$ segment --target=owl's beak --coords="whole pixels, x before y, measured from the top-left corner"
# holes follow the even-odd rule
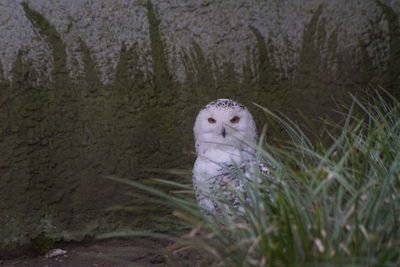
[[[226,135],[226,131],[225,127],[223,127],[221,133],[223,137],[224,139]]]

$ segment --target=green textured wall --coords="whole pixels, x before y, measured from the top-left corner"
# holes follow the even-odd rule
[[[149,219],[149,209],[154,208],[147,203],[136,203],[147,207],[146,212],[125,213],[107,210],[112,206],[133,201],[127,194],[127,188],[104,179],[108,175],[141,180],[149,175],[143,170],[153,168],[191,168],[193,161],[193,148],[192,127],[196,113],[207,102],[220,97],[232,97],[247,105],[256,115],[259,126],[266,122],[261,112],[250,103],[254,102],[296,118],[297,108],[313,119],[330,112],[336,102],[345,101],[348,94],[361,92],[369,85],[381,85],[399,98],[400,74],[400,32],[398,15],[389,6],[377,1],[388,26],[388,71],[383,71],[372,63],[365,43],[359,42],[361,57],[356,58],[353,51],[338,51],[338,31],[326,31],[326,21],[320,18],[324,5],[317,6],[304,28],[298,61],[292,69],[292,75],[282,77],[279,73],[276,50],[270,39],[265,37],[255,26],[248,26],[247,31],[253,35],[255,49],[242,52],[247,58],[238,70],[232,61],[208,55],[193,38],[189,49],[182,49],[178,59],[172,58],[166,47],[167,36],[163,34],[157,8],[149,1],[146,5],[150,45],[146,51],[138,45],[122,45],[113,82],[104,84],[101,80],[101,75],[89,46],[81,39],[78,46],[82,54],[83,75],[74,80],[69,75],[66,45],[56,28],[41,14],[23,3],[24,14],[50,48],[54,64],[48,79],[38,81],[39,72],[27,58],[27,51],[21,49],[13,64],[11,80],[0,74],[0,211],[0,243],[2,247],[10,247],[46,237],[80,238],[84,236],[110,230],[131,223],[137,227],[161,228],[156,219]],[[169,62],[182,61],[184,78],[180,80]],[[329,67],[332,61],[337,63],[334,74]],[[278,130],[270,129],[269,136],[279,135]],[[293,49],[288,41],[286,50]]]

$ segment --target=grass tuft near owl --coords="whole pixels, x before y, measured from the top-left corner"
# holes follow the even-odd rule
[[[227,205],[221,205],[218,200],[222,196],[229,201],[235,207],[240,207],[240,199],[234,192],[243,190],[243,175],[239,176],[237,171],[240,170],[245,177],[250,177],[251,167],[256,162],[257,168],[264,172],[268,172],[268,169],[261,163],[256,161],[255,151],[254,146],[249,145],[256,143],[258,138],[255,123],[251,114],[247,108],[238,102],[228,99],[218,99],[206,105],[198,114],[195,122],[194,129],[195,146],[197,155],[193,170],[193,185],[198,204],[203,210],[211,212],[219,212]]]

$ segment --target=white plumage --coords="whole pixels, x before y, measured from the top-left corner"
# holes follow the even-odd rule
[[[249,145],[257,142],[257,137],[256,126],[252,116],[246,107],[235,101],[228,99],[218,99],[209,103],[201,110],[197,116],[194,127],[195,147],[196,147],[197,157],[193,170],[193,184],[199,206],[209,211],[214,212],[222,208],[226,208],[226,205],[220,205],[217,199],[224,198],[232,202],[233,206],[238,207],[240,203],[239,199],[232,189],[233,188],[240,192],[243,187],[242,179],[238,176],[239,170],[247,179],[255,175],[249,175],[255,165],[259,165],[261,172],[268,172],[268,168],[256,161],[255,156],[255,149]]]

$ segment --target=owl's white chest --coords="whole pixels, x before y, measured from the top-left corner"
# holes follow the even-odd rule
[[[209,148],[202,150],[202,153],[198,155],[195,163],[194,170],[194,176],[198,179],[202,180],[221,174],[221,170],[226,166],[235,164],[240,165],[243,159],[243,152],[238,149],[233,147],[223,146],[215,147],[213,146]]]
[[[193,171],[193,183],[196,194],[197,201],[200,206],[208,210],[214,210],[216,206],[216,202],[212,201],[215,199],[211,196],[222,192],[221,181],[227,178],[233,181],[235,179],[231,175],[229,169],[232,169],[232,165],[241,166],[246,157],[243,151],[237,148],[225,146],[212,146],[202,150],[200,150],[202,154],[199,154],[196,160]]]

